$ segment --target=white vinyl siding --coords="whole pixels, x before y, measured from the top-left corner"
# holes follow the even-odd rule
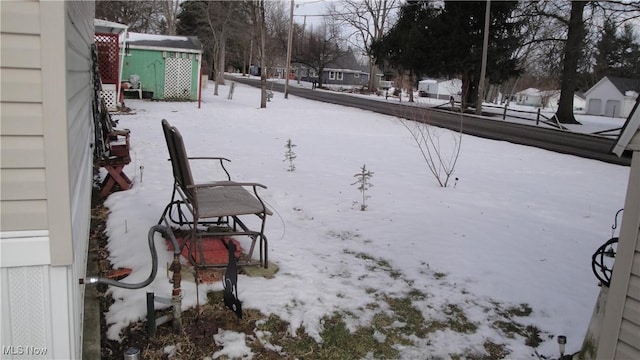
[[[640,200],[640,152],[634,150],[633,155],[621,229],[610,289],[607,299],[601,334],[598,344],[597,354],[596,358],[609,359],[640,359]]]
[[[94,36],[94,1],[3,1],[0,7],[1,84],[0,101],[2,128],[0,135],[0,212],[2,227],[0,234],[0,303],[2,307],[1,344],[26,345],[48,349],[45,359],[62,359],[81,358],[82,350],[83,286],[78,286],[78,279],[85,276],[89,231],[92,182],[92,143],[93,139],[91,53],[90,49]]]
[[[0,110],[2,121],[2,131],[0,135],[0,166],[2,170],[0,178],[0,221],[2,225],[2,231],[35,230],[46,230],[48,227],[46,195],[46,179],[44,173],[45,162],[44,125],[42,107],[42,88],[40,22],[40,4],[36,2],[3,2],[1,10],[0,32],[1,56],[1,85]]]

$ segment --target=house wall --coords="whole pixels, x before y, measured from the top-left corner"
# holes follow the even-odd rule
[[[79,358],[81,349],[83,292],[77,279],[84,276],[89,232],[92,176],[92,153],[90,142],[92,138],[90,53],[89,46],[93,39],[94,2],[24,1],[5,1],[0,8],[1,83],[0,104],[2,123],[0,134],[0,213],[2,228],[0,232],[1,327],[2,359],[25,358],[20,352],[30,347],[39,351],[28,358]]]
[[[519,105],[532,106],[540,106],[542,105],[542,101],[540,96],[528,94],[519,94],[521,95],[517,95],[517,99],[516,103]]]
[[[608,79],[604,78],[599,82],[585,94],[586,98],[586,114],[603,116],[616,117],[622,116],[626,117],[628,113],[624,114],[623,103],[624,100],[622,95]],[[619,104],[616,106],[611,106],[615,103]]]
[[[640,151],[634,151],[632,161],[628,186],[615,263],[613,269],[611,285],[605,307],[604,319],[600,338],[598,343],[596,359],[640,359],[640,353]]]
[[[360,75],[356,75],[356,73],[349,71],[345,71],[329,69],[324,69],[323,74],[323,85],[340,85],[359,86],[363,86],[368,84],[368,74],[357,73]],[[341,80],[335,79],[330,79],[330,72],[339,73],[343,74]]]
[[[199,71],[199,60],[200,54],[180,52],[178,48],[176,51],[168,51],[149,49],[139,49],[130,47],[129,51],[129,55],[125,55],[124,60],[122,74],[122,80],[127,81],[130,75],[135,74],[140,76],[143,91],[153,91],[153,99],[165,99],[165,85],[166,57],[187,54],[186,56],[191,58],[192,63],[191,74],[190,100],[197,100]]]
[[[456,101],[460,101],[461,84],[461,80],[457,79],[453,79],[451,80],[441,81],[437,82],[429,81],[420,81],[418,87],[419,92],[421,96],[439,99],[444,100],[449,100],[452,95]]]

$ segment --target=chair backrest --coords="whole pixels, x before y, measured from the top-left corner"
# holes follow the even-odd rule
[[[162,119],[162,126],[169,153],[173,171],[175,186],[178,186],[191,202],[195,202],[194,190],[187,187],[194,184],[183,139],[180,133],[176,127],[170,125],[167,120]]]

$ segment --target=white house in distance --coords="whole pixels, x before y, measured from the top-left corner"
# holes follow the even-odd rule
[[[586,110],[586,114],[613,117],[620,117],[625,118],[629,115],[640,92],[640,79],[633,79],[610,76],[605,76],[593,86],[585,93],[586,101],[587,105]]]
[[[84,288],[78,280],[85,277],[91,212],[93,145],[94,140],[92,106],[93,92],[91,47],[94,41],[94,1],[3,1],[0,7],[1,60],[0,65],[0,107],[2,126],[0,130],[0,339],[2,359],[82,359]]]
[[[560,97],[560,90],[541,90],[534,88],[528,88],[514,94],[512,98],[518,105],[531,106],[533,107],[557,109],[557,105]],[[574,94],[573,107],[574,111],[579,111],[584,110],[586,100],[577,94]]]
[[[419,81],[418,88],[420,97],[427,97],[445,100],[449,100],[453,96],[456,101],[460,101],[462,92],[462,80],[458,79],[442,80],[427,79]]]
[[[528,88],[518,92],[514,94],[516,104],[520,105],[538,107],[543,107],[544,102],[543,101],[543,93],[541,90],[534,88]]]

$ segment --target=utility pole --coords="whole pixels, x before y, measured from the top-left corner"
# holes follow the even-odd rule
[[[487,61],[488,41],[489,34],[490,16],[490,0],[487,0],[486,6],[484,34],[483,45],[482,60],[481,71],[478,88],[478,95],[476,107],[476,114],[481,116],[482,110],[482,103],[484,99],[484,92],[486,72]]]
[[[292,47],[293,27],[294,0],[291,0],[290,13],[290,24],[288,36],[287,58],[287,62],[285,78],[285,90],[284,95],[285,99],[288,99],[288,94],[289,78],[290,72]]]

